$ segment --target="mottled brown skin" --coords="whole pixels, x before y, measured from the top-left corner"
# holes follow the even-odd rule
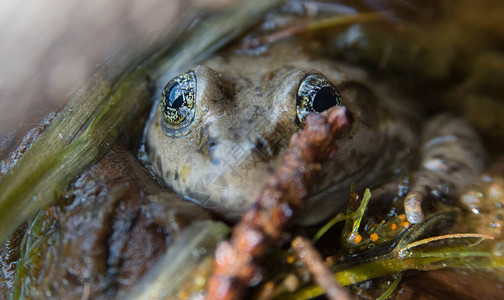
[[[339,150],[338,154],[325,164],[319,178],[313,187],[304,212],[300,217],[303,223],[313,223],[325,218],[345,204],[351,182],[363,187],[381,182],[383,176],[388,175],[401,166],[417,142],[417,131],[419,116],[406,101],[389,93],[380,85],[371,83],[361,70],[328,60],[311,57],[292,45],[285,46],[280,44],[269,49],[265,54],[259,55],[236,54],[214,57],[193,68],[196,78],[195,117],[191,124],[175,133],[166,131],[163,124],[164,120],[158,108],[147,130],[147,151],[155,173],[168,187],[190,199],[203,204],[230,219],[235,219],[247,209],[265,185],[265,178],[278,166],[287,147],[290,136],[302,128],[296,121],[296,97],[300,83],[309,74],[322,74],[340,90],[344,105],[354,114],[355,120],[351,130],[335,143]],[[217,174],[224,179],[227,193],[224,197],[202,201],[195,189],[202,176],[210,173]]]

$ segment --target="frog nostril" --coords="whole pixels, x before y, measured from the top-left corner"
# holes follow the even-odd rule
[[[217,165],[220,163],[220,159],[215,156],[215,151],[218,144],[218,142],[216,138],[209,138],[206,142],[205,144],[206,152],[212,164]]]
[[[255,149],[265,160],[274,156],[274,148],[273,150],[270,146],[270,144],[265,138],[261,137],[256,138]]]
[[[210,138],[206,143],[206,147],[210,153],[214,150],[218,143],[216,139],[214,138]]]

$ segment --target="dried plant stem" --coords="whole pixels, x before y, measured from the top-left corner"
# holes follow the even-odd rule
[[[318,251],[313,246],[309,240],[303,237],[297,237],[292,242],[292,246],[295,251],[304,264],[312,274],[316,283],[324,290],[328,299],[335,300],[348,300],[352,299],[348,292],[335,280],[332,273],[324,263],[322,258]]]
[[[316,31],[331,28],[336,28],[340,27],[343,28],[346,26],[359,23],[365,23],[382,21],[386,20],[387,14],[386,12],[369,12],[365,13],[360,13],[352,15],[340,15],[319,20],[312,20],[308,22],[303,22],[294,24],[282,30],[277,31],[271,34],[253,39],[247,42],[240,47],[247,49],[258,47],[258,46],[270,44],[278,41],[292,37],[292,36]]]

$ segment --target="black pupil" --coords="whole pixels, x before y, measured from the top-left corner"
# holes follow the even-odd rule
[[[170,87],[170,91],[168,97],[168,105],[171,107],[175,109],[179,108],[183,105],[184,101],[183,95],[183,91],[181,87],[178,83],[175,83],[174,85]]]
[[[336,105],[336,96],[332,88],[328,87],[322,87],[321,89],[317,91],[313,100],[313,109],[317,112],[321,112],[326,110]]]

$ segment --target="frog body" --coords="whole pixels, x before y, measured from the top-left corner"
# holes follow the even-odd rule
[[[335,105],[345,105],[353,115],[355,120],[351,128],[337,141],[338,153],[321,167],[321,174],[306,200],[305,210],[296,218],[303,224],[317,223],[345,206],[352,183],[359,188],[378,185],[400,173],[409,166],[411,154],[416,152],[420,139],[422,115],[417,107],[382,84],[371,81],[366,73],[359,68],[308,54],[294,46],[273,45],[264,54],[235,53],[215,56],[170,81],[163,91],[161,105],[151,120],[146,136],[146,149],[153,171],[164,184],[188,199],[199,203],[232,220],[237,219],[252,203],[265,184],[267,178],[280,163],[291,135],[302,128],[307,114],[320,112]]]

